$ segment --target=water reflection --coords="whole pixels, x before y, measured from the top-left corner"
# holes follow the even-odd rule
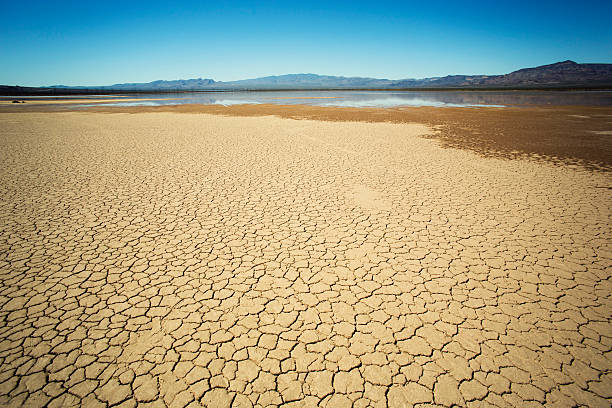
[[[403,106],[421,106],[444,107],[474,107],[478,106],[485,107],[503,107],[506,105],[477,104],[467,103],[451,103],[433,99],[417,98],[400,98],[396,97],[380,98],[371,98],[373,99],[363,98],[357,98],[348,100],[324,103],[320,104],[322,106],[356,107],[380,107],[385,108]]]
[[[227,106],[241,104],[305,104],[319,106],[358,107],[378,107],[385,108],[405,106],[462,107],[552,105],[612,106],[612,91],[267,91],[255,91],[251,92],[207,92],[117,95],[113,99],[126,98],[125,102],[103,103],[112,106],[147,106],[187,104],[214,104]],[[74,96],[73,99],[82,99],[82,96]]]
[[[240,104],[305,104],[319,106],[359,107],[379,107],[383,108],[407,106],[457,107],[548,105],[567,105],[612,106],[612,91],[448,91],[286,91],[260,92],[217,92],[170,94],[155,95],[155,98],[163,99],[153,102],[158,105],[169,104],[217,104],[226,106]],[[130,95],[129,98],[150,98],[150,95]],[[119,105],[128,105],[132,102],[126,102]]]

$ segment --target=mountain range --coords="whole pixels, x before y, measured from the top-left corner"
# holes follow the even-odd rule
[[[21,89],[24,93],[28,89],[48,90],[54,93],[67,92],[71,93],[80,90],[117,91],[121,92],[132,91],[154,91],[241,90],[322,89],[389,89],[434,88],[465,88],[469,89],[506,88],[510,89],[527,88],[595,88],[612,87],[612,64],[581,64],[569,60],[561,62],[530,68],[521,69],[504,75],[455,75],[418,79],[403,79],[397,80],[357,77],[330,76],[313,74],[291,74],[233,81],[216,81],[212,79],[161,80],[145,83],[125,83],[106,86],[87,87],[58,85],[42,88],[31,88],[0,86],[0,93],[12,92],[17,95]]]

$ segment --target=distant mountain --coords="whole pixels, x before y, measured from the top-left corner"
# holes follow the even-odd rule
[[[494,88],[567,87],[575,86],[582,87],[612,86],[612,64],[579,64],[573,61],[568,60],[558,63],[519,70],[503,75],[453,75],[437,78],[428,78],[417,80],[400,80],[393,83],[392,87],[397,88],[426,87]]]
[[[505,75],[452,75],[441,77],[418,79],[406,79],[396,80],[356,77],[331,76],[311,74],[292,74],[224,82],[216,82],[209,79],[203,80],[157,81],[145,84],[120,84],[109,86],[110,89],[156,90],[177,89],[289,89],[340,89],[345,88],[358,89],[438,88],[451,87],[519,87],[584,86],[606,84],[612,84],[612,64],[579,64],[570,60],[562,62],[531,68],[522,69]]]
[[[405,79],[395,80],[359,77],[348,77],[311,74],[291,74],[223,82],[210,79],[199,79],[172,81],[157,81],[141,84],[116,84],[102,89],[129,90],[170,90],[233,89],[386,89],[419,88],[446,88],[465,87],[469,88],[502,87],[547,87],[612,85],[612,64],[579,64],[570,60],[562,62],[531,68],[522,69],[505,75],[452,75],[441,77],[418,79]]]
[[[364,78],[349,78],[337,76],[328,76],[312,74],[289,74],[277,76],[270,76],[258,78],[223,82],[210,79],[194,79],[165,81],[161,80],[145,83],[134,83],[116,84],[108,86],[90,87],[95,89],[112,90],[158,91],[171,90],[211,90],[272,89],[297,89],[346,88],[377,88],[388,87],[396,81],[386,79]],[[61,89],[70,88],[63,85],[55,85],[50,88]],[[84,87],[71,87],[75,88],[86,88]]]
[[[512,89],[545,88],[600,88],[605,87],[612,88],[612,64],[579,64],[573,61],[569,60],[553,64],[522,69],[503,75],[451,75],[443,77],[392,80],[372,78],[331,76],[312,74],[292,74],[224,82],[211,79],[161,80],[145,83],[129,83],[90,87],[71,87],[63,85],[56,85],[45,88],[35,88],[0,86],[0,94],[8,95],[79,93],[98,91],[118,92],[139,91],[156,92],[203,90],[265,90],[300,89],[374,89],[451,88],[483,89],[492,88]]]
[[[430,86],[482,87],[550,87],[612,85],[612,64],[579,64],[573,61],[568,60],[553,64],[530,68],[521,69],[504,75],[482,76],[449,76],[437,79],[429,83]]]
[[[242,89],[246,88],[251,89],[255,88],[258,89],[293,89],[298,88],[303,89],[348,88],[385,88],[391,86],[395,81],[384,79],[353,77],[331,76],[311,74],[286,74],[288,75],[270,76],[259,78],[234,81],[224,82],[218,82],[214,85],[225,87],[231,89]]]
[[[558,63],[531,68],[522,69],[505,75],[493,76],[485,78],[478,82],[479,84],[493,86],[499,85],[506,86],[523,86],[544,85],[555,86],[559,85],[600,84],[608,84],[612,83],[612,64],[579,64],[573,61],[568,60]]]
[[[196,78],[198,79],[174,80],[167,81],[163,80],[159,80],[147,83],[133,83],[117,84],[102,88],[104,89],[131,90],[192,90],[205,88],[216,83],[213,79],[208,79]]]
[[[488,77],[484,75],[450,75],[443,77],[438,77],[419,79],[407,79],[395,81],[391,86],[393,88],[424,88],[431,87],[435,88],[471,86],[475,85],[479,81]]]
[[[198,79],[176,80],[159,80],[147,83],[130,83],[116,84],[108,86],[86,87],[70,87],[63,85],[54,85],[49,88],[60,89],[66,88],[77,89],[92,88],[106,90],[124,90],[145,91],[157,90],[161,91],[174,90],[193,90],[202,89],[214,84],[216,82],[212,79],[208,79],[196,78]]]

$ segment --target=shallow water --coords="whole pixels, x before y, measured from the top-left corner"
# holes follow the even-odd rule
[[[405,106],[450,106],[461,107],[484,106],[505,106],[501,104],[492,104],[481,101],[469,101],[462,97],[456,100],[457,95],[448,95],[405,92],[363,91],[359,92],[351,91],[284,91],[280,92],[216,92],[180,94],[154,95],[158,98],[165,100],[147,101],[146,105],[189,104],[212,104],[228,106],[242,104],[281,104],[285,105],[304,104],[318,106],[356,107],[379,107],[383,108]],[[115,102],[108,105],[121,106],[143,106],[145,102],[132,101],[128,102]],[[141,98],[152,97],[148,95],[135,96],[130,95],[130,98]]]
[[[132,101],[104,103],[113,106],[147,106],[187,104],[212,104],[229,106],[239,104],[303,104],[319,106],[358,107],[378,107],[385,108],[405,106],[460,107],[494,107],[544,105],[557,106],[570,105],[593,106],[612,106],[612,91],[236,91],[226,92],[195,92],[148,94],[126,94],[111,96],[114,100],[123,97]],[[84,97],[74,95],[73,99],[81,99]],[[25,100],[38,98],[20,98]],[[133,101],[133,99],[142,99],[142,101]]]

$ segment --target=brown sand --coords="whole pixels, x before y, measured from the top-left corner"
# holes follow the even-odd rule
[[[465,150],[440,148],[437,141],[420,137],[434,131],[426,125],[293,120],[271,117],[231,117],[163,112],[120,114],[80,112],[0,113],[0,405],[7,406],[148,406],[266,406],[408,406],[433,403],[439,406],[609,406],[612,395],[612,287],[611,174],[539,161],[486,158]],[[244,107],[231,113],[262,115],[265,111]],[[321,110],[302,108],[312,116],[328,114]],[[379,111],[369,110],[360,117],[375,118]],[[483,145],[499,139],[482,135]],[[452,123],[453,114],[437,113]],[[341,119],[353,111],[338,110]]]

